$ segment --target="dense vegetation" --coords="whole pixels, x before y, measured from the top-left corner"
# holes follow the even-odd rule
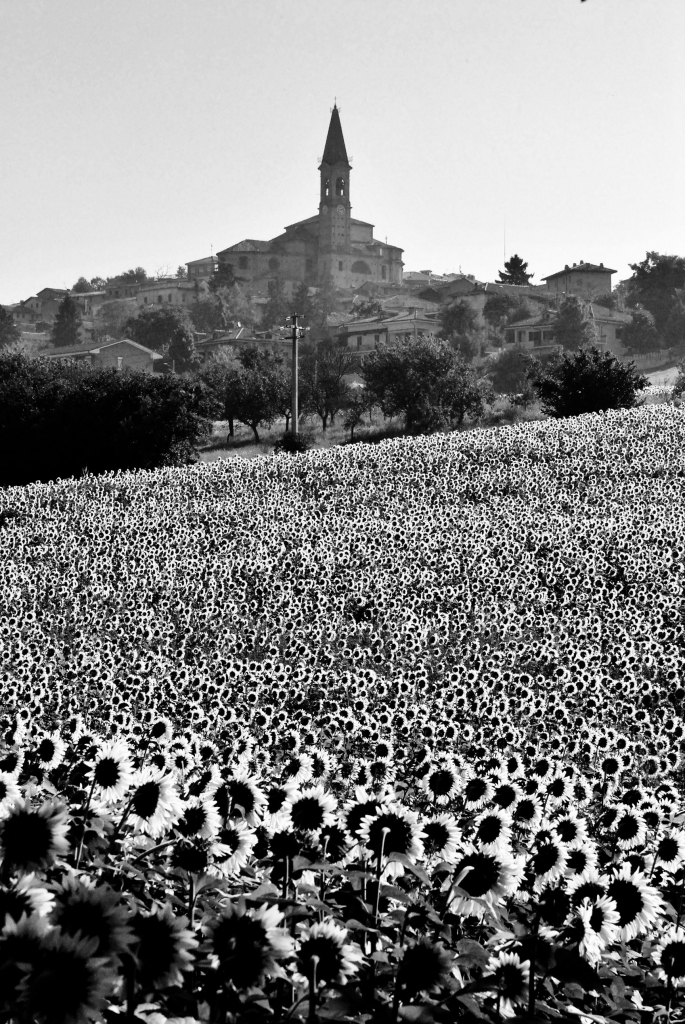
[[[102,1010],[107,1021],[344,1019],[354,1021],[569,1020],[649,1022],[683,1017],[685,840],[682,797],[685,543],[685,413],[671,404],[620,412],[267,459],[106,476],[5,491],[2,522],[0,826],[0,1020],[80,1022]]]

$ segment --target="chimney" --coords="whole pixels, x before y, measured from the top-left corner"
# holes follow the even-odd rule
[[[568,264],[565,265],[565,270],[569,270],[570,269]]]
[[[573,266],[574,269],[577,265],[574,261]]]
[[[603,269],[604,265],[603,262],[600,262],[600,267],[602,267]]]

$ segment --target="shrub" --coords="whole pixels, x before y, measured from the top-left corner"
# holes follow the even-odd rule
[[[535,361],[531,367],[528,376],[546,414],[556,418],[623,408],[631,408],[639,404],[639,393],[648,383],[646,377],[638,373],[633,362],[623,363],[609,352],[603,353],[594,347],[580,349],[577,353],[566,353],[545,368]]]
[[[209,428],[206,388],[176,375],[155,376],[138,371],[88,368],[71,361],[33,360],[17,353],[0,355],[0,486],[82,475],[86,471],[93,473],[186,464],[195,460],[196,449]]]
[[[298,454],[305,453],[313,448],[313,441],[309,436],[287,430],[282,436],[278,438],[274,444],[274,454]]]

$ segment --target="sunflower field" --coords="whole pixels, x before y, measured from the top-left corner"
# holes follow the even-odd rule
[[[94,477],[7,489],[0,497],[0,1022],[21,1024],[312,1021],[399,1022],[503,1021],[650,1022],[685,1020],[685,818],[682,759],[685,736],[685,409],[655,404],[628,411],[258,459]]]

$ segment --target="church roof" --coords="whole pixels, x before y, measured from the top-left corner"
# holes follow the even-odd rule
[[[228,252],[237,251],[249,252],[268,251],[270,246],[270,242],[261,240],[251,239],[245,239],[240,242],[233,245],[223,250],[221,252]]]
[[[330,166],[341,163],[349,167],[350,165],[347,155],[337,105],[334,105],[332,112],[322,160],[322,164],[326,164]]]

